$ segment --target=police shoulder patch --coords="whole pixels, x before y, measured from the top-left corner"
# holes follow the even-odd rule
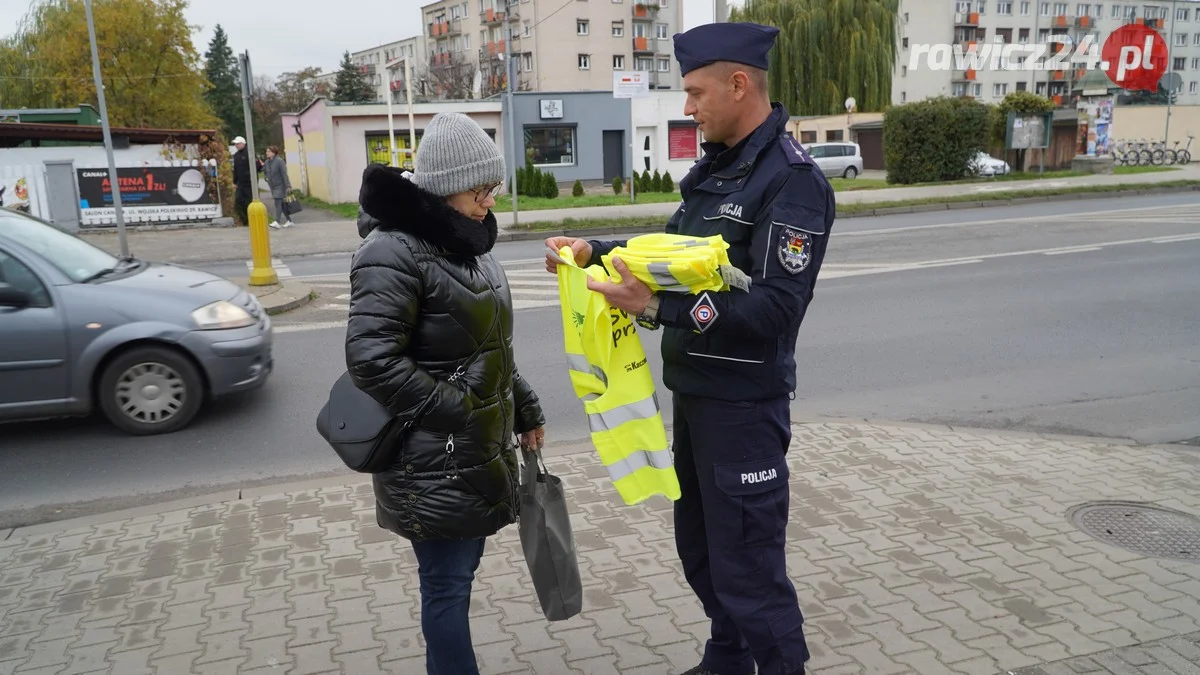
[[[711,327],[718,317],[718,312],[707,292],[701,294],[690,312],[691,317],[696,327],[696,332],[702,333]]]
[[[776,251],[778,260],[782,268],[790,274],[797,274],[808,268],[812,257],[812,239],[808,233],[789,226],[782,226],[780,230],[776,244]]]

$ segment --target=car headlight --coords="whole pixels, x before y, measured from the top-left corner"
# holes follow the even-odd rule
[[[256,321],[246,310],[228,301],[222,300],[207,305],[192,312],[192,317],[200,330],[230,329],[246,327],[254,325]]]

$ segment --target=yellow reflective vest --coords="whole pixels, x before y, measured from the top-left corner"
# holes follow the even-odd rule
[[[609,282],[609,276],[598,264],[584,269],[575,265],[570,248],[564,248],[560,254],[564,262],[557,267],[566,353],[571,383],[587,414],[592,442],[618,493],[627,505],[637,504],[658,493],[676,501],[681,495],[651,372],[632,317],[620,309],[610,306],[604,296],[587,288],[588,278]]]
[[[629,268],[632,274],[656,292],[660,291],[697,294],[707,291],[719,292],[729,290],[726,272],[733,269],[726,254],[729,246],[720,235],[700,237],[661,233],[635,237],[600,258],[610,277],[620,279],[611,262],[613,257],[619,257]]]

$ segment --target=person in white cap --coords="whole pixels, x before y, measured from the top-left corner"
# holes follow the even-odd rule
[[[365,170],[360,191],[359,233],[365,238],[351,262],[349,308],[345,346],[346,366],[356,386],[411,426],[399,440],[390,468],[373,475],[377,524],[410,541],[419,564],[422,632],[426,643],[426,668],[429,675],[479,675],[468,621],[472,583],[488,537],[516,522],[519,508],[517,447],[542,448],[544,417],[537,395],[516,369],[513,345],[513,301],[503,269],[491,252],[499,234],[492,208],[506,172],[501,152],[478,124],[465,115],[444,113],[431,119],[417,152],[414,175],[375,163]]]
[[[256,161],[256,171],[252,174],[250,169],[249,156],[246,150],[246,142],[243,137],[238,136],[232,140],[237,150],[232,158],[233,164],[233,174],[235,189],[235,207],[240,223],[244,226],[248,225],[248,206],[253,201],[255,192],[254,186],[257,182],[257,172],[262,169],[261,161]]]

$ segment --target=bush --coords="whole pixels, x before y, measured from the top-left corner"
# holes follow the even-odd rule
[[[574,184],[572,189],[572,193],[573,197],[579,198],[584,196],[585,192],[581,180],[577,179]]]
[[[622,191],[622,179],[619,177],[615,177],[612,181],[612,188],[615,195],[620,195]]]
[[[673,193],[675,189],[674,183],[669,171],[665,171],[662,176],[661,191],[665,193]]]
[[[552,199],[559,197],[559,187],[553,173],[546,172],[541,174],[542,184],[542,192],[541,196]]]
[[[657,169],[656,168],[651,179],[651,191],[656,192],[662,192],[662,182],[661,175]]]
[[[963,178],[971,159],[977,152],[986,150],[991,131],[991,116],[987,106],[968,98],[938,97],[917,102],[891,107],[885,112],[883,129],[885,164],[888,169],[887,182],[905,184],[959,180]]]

